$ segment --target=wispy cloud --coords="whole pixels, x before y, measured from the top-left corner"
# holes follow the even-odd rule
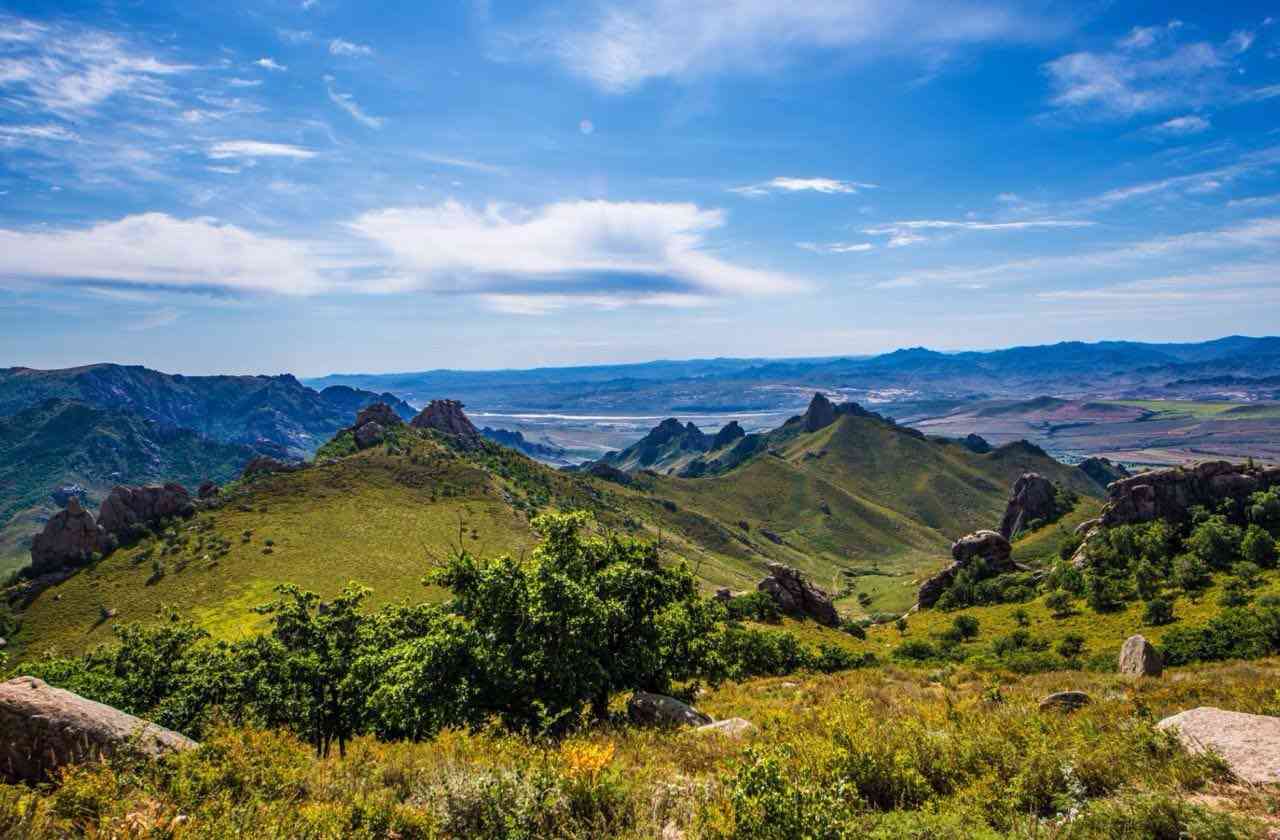
[[[1074,52],[1060,57],[1043,66],[1052,89],[1051,104],[1061,111],[1088,118],[1121,119],[1141,114],[1233,101],[1243,94],[1231,78],[1239,57],[1252,43],[1252,35],[1237,31],[1224,43],[1201,41],[1180,44],[1179,37],[1184,28],[1177,20],[1162,27],[1137,27],[1110,50]]]
[[[372,116],[362,109],[352,94],[339,92],[334,89],[332,82],[332,77],[326,77],[326,87],[329,99],[336,105],[344,111],[353,119],[369,128],[376,129],[381,129],[385,121],[383,118]]]
[[[774,294],[804,288],[804,282],[787,275],[740,266],[717,256],[708,246],[707,235],[726,224],[723,213],[694,205],[595,201],[563,202],[532,209],[493,205],[475,210],[453,200],[436,206],[389,209],[365,214],[350,225],[352,231],[376,244],[392,256],[392,275],[402,278],[403,286],[490,295],[545,296],[630,301],[657,296],[709,296]]]
[[[1169,136],[1185,136],[1197,134],[1207,131],[1212,127],[1209,119],[1196,115],[1187,115],[1170,119],[1154,127],[1153,131],[1158,134]]]
[[[1160,196],[1172,192],[1199,194],[1213,192],[1234,181],[1280,164],[1280,146],[1273,146],[1244,154],[1235,162],[1227,165],[1197,172],[1133,184],[1110,190],[1080,202],[1082,207],[1088,209],[1103,209],[1136,199]]]
[[[1028,220],[993,222],[966,220],[913,220],[899,221],[863,228],[862,233],[873,236],[888,236],[887,247],[898,248],[929,241],[926,233],[935,231],[950,232],[997,232],[1083,228],[1095,225],[1092,221],[1072,219],[1036,219]]]
[[[866,0],[841,3],[778,3],[771,0],[604,0],[569,17],[505,34],[513,52],[546,51],[569,70],[607,92],[624,93],[656,78],[687,79],[723,72],[769,73],[807,50],[828,51],[842,55],[915,54],[936,60],[939,50],[969,44],[1006,41],[1030,41],[1063,31],[1066,21],[1025,10],[1025,4],[991,0]]]
[[[372,47],[356,43],[339,38],[335,38],[329,41],[328,48],[330,54],[335,56],[358,57],[366,57],[371,55],[375,52]]]
[[[877,188],[875,184],[847,181],[823,177],[810,177],[804,178],[780,176],[764,182],[729,189],[730,192],[749,197],[761,197],[776,193],[814,192],[826,194],[855,194],[862,190]]]
[[[254,65],[266,70],[276,72],[283,72],[288,70],[287,66],[280,64],[270,57],[263,57],[253,62]]]
[[[24,125],[0,126],[0,146],[16,146],[29,145],[48,141],[61,142],[69,142],[77,139],[76,133],[62,126],[54,124],[44,124],[42,125]]]
[[[181,318],[183,312],[173,307],[167,307],[150,311],[128,321],[125,326],[126,330],[134,332],[146,331],[172,325]]]
[[[418,153],[416,157],[427,162],[443,166],[493,174],[506,174],[509,170],[504,167],[479,161],[463,158],[427,153]]]
[[[867,252],[874,249],[875,245],[871,243],[855,243],[837,242],[827,243],[805,242],[797,242],[796,246],[802,249],[817,253],[832,254]]]
[[[270,158],[283,158],[304,160],[316,157],[317,153],[309,149],[289,144],[248,140],[219,141],[210,147],[207,153],[209,157],[216,160]]]

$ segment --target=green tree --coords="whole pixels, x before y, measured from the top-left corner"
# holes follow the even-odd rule
[[[1256,524],[1251,524],[1245,532],[1241,545],[1241,553],[1246,560],[1262,568],[1275,568],[1277,564],[1277,551],[1275,539],[1262,527]]]
[[[1071,595],[1064,590],[1057,590],[1047,594],[1044,600],[1045,605],[1051,612],[1054,618],[1063,618],[1070,615],[1073,611],[1072,600]]]
[[[1211,570],[1223,570],[1229,568],[1240,556],[1243,533],[1239,527],[1229,524],[1225,518],[1217,514],[1207,518],[1196,526],[1186,541],[1187,549]]]
[[[1174,562],[1174,578],[1177,585],[1189,594],[1195,595],[1207,588],[1211,580],[1209,568],[1196,554],[1186,553],[1176,558]]]
[[[1156,597],[1148,601],[1144,610],[1143,620],[1145,624],[1152,626],[1159,626],[1171,623],[1174,619],[1173,603],[1166,598]]]

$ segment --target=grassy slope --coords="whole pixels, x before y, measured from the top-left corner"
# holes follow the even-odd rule
[[[670,557],[688,561],[707,587],[753,588],[768,561],[797,565],[834,592],[842,590],[841,569],[857,570],[856,588],[873,596],[868,612],[903,611],[913,602],[918,574],[944,563],[951,538],[975,528],[994,526],[1002,512],[1009,484],[1021,472],[1034,468],[1086,489],[1082,475],[1020,446],[978,456],[958,445],[924,440],[870,419],[846,417],[827,429],[793,438],[778,455],[763,454],[725,475],[699,479],[643,477],[630,487],[550,470],[510,450],[488,445],[479,453],[458,453],[434,439],[406,432],[398,455],[379,448],[300,472],[278,475],[232,489],[220,508],[201,514],[198,527],[182,526],[190,546],[164,558],[166,575],[154,581],[151,561],[134,559],[160,544],[155,539],[116,553],[67,582],[42,594],[27,611],[16,643],[26,656],[47,649],[80,650],[110,638],[110,625],[100,621],[101,607],[117,610],[116,621],[148,619],[165,603],[187,610],[219,637],[238,636],[257,621],[248,609],[268,599],[275,584],[291,581],[329,596],[353,579],[374,589],[374,603],[425,597],[420,582],[431,560],[455,549],[461,523],[464,547],[482,554],[517,553],[533,544],[526,501],[540,508],[590,508],[605,526],[659,538]],[[852,615],[864,611],[850,592],[840,605]],[[216,541],[230,544],[224,556],[209,546]]]

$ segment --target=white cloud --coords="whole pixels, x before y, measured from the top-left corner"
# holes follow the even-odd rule
[[[417,157],[427,162],[445,166],[493,174],[506,174],[508,170],[503,167],[469,159],[426,153],[417,153]]]
[[[182,315],[181,311],[172,307],[165,307],[144,314],[128,322],[124,329],[131,331],[145,331],[171,325],[179,320]]]
[[[625,92],[655,78],[689,79],[725,71],[769,72],[804,50],[828,50],[846,56],[876,53],[927,53],[935,58],[939,49],[972,43],[1034,40],[1062,30],[1062,22],[1020,10],[1017,4],[996,0],[857,0],[853,2],[778,3],[772,0],[601,0],[545,25],[520,33],[510,33],[507,42],[522,55],[532,48],[546,50],[569,70],[608,92]]]
[[[242,88],[255,87],[262,85],[262,80],[258,79],[253,80],[238,78],[231,78],[228,82],[229,86]]]
[[[806,285],[791,276],[734,265],[709,251],[706,236],[726,223],[722,212],[692,205],[595,201],[562,202],[531,209],[493,205],[477,210],[451,200],[436,206],[387,209],[364,214],[349,226],[353,231],[384,248],[404,282],[422,288],[494,295],[587,297],[628,301],[660,295],[705,296],[769,294],[796,290]]]
[[[78,139],[76,134],[62,126],[54,124],[43,124],[41,125],[26,125],[0,126],[0,146],[18,146],[29,145],[45,141],[64,142],[72,141]]]
[[[740,187],[730,188],[730,192],[749,197],[761,197],[777,192],[800,192],[809,191],[827,194],[856,194],[861,190],[877,188],[875,184],[855,182],[822,177],[801,178],[780,176],[765,182]]]
[[[281,72],[286,71],[288,67],[278,63],[273,59],[269,57],[263,57],[252,63],[259,67],[270,71]]]
[[[309,42],[314,38],[313,33],[309,30],[298,30],[285,28],[277,29],[278,36],[284,41],[295,45]]]
[[[939,220],[915,220],[897,221],[861,229],[863,234],[888,237],[887,247],[899,248],[929,241],[924,231],[974,231],[978,232],[1035,230],[1040,229],[1067,229],[1093,226],[1092,221],[1076,220],[1040,219],[1008,222],[994,222]]]
[[[1179,44],[1177,35],[1183,28],[1176,20],[1163,27],[1138,27],[1119,42],[1114,50],[1066,54],[1044,65],[1052,90],[1051,104],[1064,111],[1093,118],[1127,118],[1139,114],[1234,101],[1242,96],[1230,79],[1235,61],[1252,44],[1252,33],[1235,32],[1225,43],[1216,44],[1205,41]]]
[[[328,47],[330,54],[336,56],[361,57],[373,55],[374,51],[371,47],[364,45],[352,42],[339,38],[335,38],[330,41]]]
[[[855,243],[835,242],[831,243],[797,242],[796,246],[802,249],[818,253],[832,254],[866,252],[874,249],[874,243]]]
[[[483,294],[478,297],[484,305],[496,312],[527,316],[542,316],[573,307],[583,307],[604,310],[616,310],[631,306],[650,306],[662,308],[692,308],[714,304],[714,298],[705,296],[684,294],[585,295],[533,295],[511,294]]]
[[[1110,190],[1081,202],[1082,206],[1089,209],[1105,209],[1113,205],[1135,199],[1158,196],[1170,192],[1203,193],[1217,189],[1226,184],[1259,171],[1268,169],[1280,162],[1280,146],[1263,149],[1243,155],[1237,162],[1213,169],[1144,182]]]
[[[1228,201],[1227,206],[1232,208],[1239,207],[1245,207],[1268,206],[1274,204],[1280,203],[1280,194],[1272,194],[1274,195],[1257,196],[1235,199]]]
[[[1187,115],[1168,120],[1154,127],[1153,131],[1159,134],[1175,136],[1186,136],[1205,132],[1211,128],[1211,124],[1208,119],[1195,115]]]
[[[383,118],[370,115],[361,108],[352,94],[335,91],[331,84],[327,82],[327,90],[330,100],[354,119],[367,127],[374,129],[381,129],[385,121]]]
[[[213,144],[208,151],[208,156],[214,160],[271,158],[308,159],[316,157],[316,152],[299,146],[261,141],[242,140],[238,141],[224,141]]]
[[[149,54],[117,35],[100,30],[62,25],[42,25],[20,19],[2,18],[0,28],[6,35],[0,42],[8,46],[0,62],[0,88],[11,101],[28,108],[71,117],[89,113],[110,99],[121,97],[160,105],[169,104],[170,94],[165,78],[194,70],[191,66],[168,62]]]
[[[79,229],[0,230],[0,278],[51,279],[70,281],[105,281],[132,284],[194,288],[219,287],[236,291],[310,295],[328,288],[311,253],[301,243],[258,235],[238,227],[208,219],[181,220],[164,214],[152,213],[132,216]]]

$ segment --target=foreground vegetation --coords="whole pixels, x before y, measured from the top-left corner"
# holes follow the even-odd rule
[[[1153,724],[1163,716],[1203,704],[1276,714],[1280,661],[1250,664],[1199,666],[1137,684],[1100,674],[1052,673],[1020,678],[957,667],[934,670],[889,668],[729,683],[698,698],[700,707],[718,717],[744,716],[759,727],[740,741],[707,733],[634,729],[606,720],[559,739],[449,730],[430,741],[385,743],[364,735],[351,742],[345,755],[318,759],[308,745],[281,731],[213,726],[200,750],[152,766],[120,762],[71,768],[59,783],[41,788],[0,787],[0,832],[11,838],[95,837],[640,838],[984,838],[1258,838],[1276,818],[1278,801],[1267,791],[1235,784],[1216,759],[1189,756]],[[1066,687],[1089,691],[1096,702],[1069,716],[1037,710],[1040,696]]]

